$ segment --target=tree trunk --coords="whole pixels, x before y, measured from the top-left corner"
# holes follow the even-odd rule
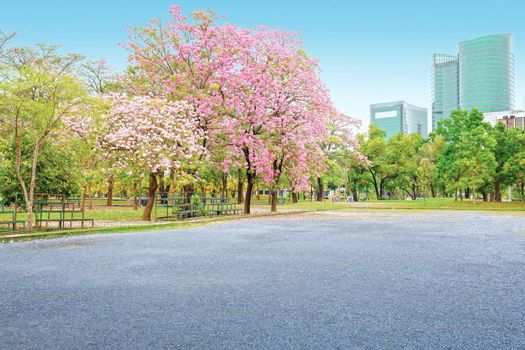
[[[227,184],[228,178],[228,174],[224,174],[222,175],[221,184],[221,197],[226,198],[228,198]]]
[[[495,181],[494,186],[494,200],[497,202],[502,202],[501,186],[501,182],[499,178],[498,177]]]
[[[85,211],[86,197],[88,189],[88,186],[86,185],[84,186],[83,187],[82,192],[81,207],[81,211]]]
[[[151,221],[151,217],[155,202],[155,197],[158,186],[156,174],[151,173],[150,176],[149,184],[148,189],[148,200],[145,208],[144,211],[142,219],[144,221]]]
[[[245,196],[244,207],[244,214],[250,214],[251,204],[251,200],[254,184],[254,177],[252,173],[248,169],[247,174],[247,187]]]
[[[139,183],[135,182],[133,184],[133,194],[132,198],[133,202],[133,210],[138,210],[138,194],[137,196],[138,188],[138,184]]]
[[[272,189],[271,192],[271,212],[277,212],[277,206],[278,192],[276,189]]]
[[[18,116],[15,122],[14,138],[15,138],[15,154],[16,173],[17,177],[22,189],[25,203],[28,211],[28,221],[27,219],[28,229],[32,230],[29,226],[29,209],[30,211],[29,205],[30,205],[28,192],[26,184],[22,176],[21,172],[21,168],[22,158],[21,160],[22,153],[22,149],[20,137],[18,135]],[[31,211],[32,209],[32,203],[31,205]],[[32,223],[32,217],[31,219],[31,225]]]
[[[378,182],[376,177],[371,170],[370,172],[372,176],[372,180],[374,187],[375,192],[376,194],[376,198],[377,200],[381,200],[382,198],[382,192],[380,188],[379,187]]]
[[[436,193],[434,187],[432,183],[430,183],[430,187],[431,193],[432,198],[436,198]]]
[[[292,194],[292,202],[293,204],[297,204],[298,202],[298,196],[297,192],[293,191]]]
[[[201,187],[201,202],[204,203],[205,203],[206,199],[206,188],[205,184],[203,184],[199,187]]]
[[[237,185],[237,204],[243,204],[244,200],[244,193],[243,195],[244,183],[242,179],[241,180],[241,175],[239,175],[239,179]]]
[[[318,186],[317,199],[318,202],[322,202],[324,198],[324,185],[321,177],[318,176],[317,179]]]
[[[36,184],[36,176],[38,159],[39,151],[40,146],[38,141],[34,145],[32,164],[31,177],[29,189],[29,194],[28,209],[27,207],[28,213],[27,222],[28,230],[32,231],[33,227],[33,211],[34,195],[34,191]]]
[[[114,176],[112,175],[109,176],[108,181],[107,200],[106,206],[111,207],[113,204],[113,198],[114,180]]]
[[[191,198],[193,194],[194,190],[194,188],[193,184],[188,184],[183,186],[183,191],[186,203],[191,203]]]
[[[170,190],[171,188],[171,181],[167,180],[169,181],[168,184],[166,184],[164,176],[159,175],[158,178],[158,188],[160,196],[160,198],[164,199],[168,199]],[[170,178],[172,181],[171,177]]]
[[[354,187],[355,188],[351,188],[353,189],[351,190],[354,202],[359,202],[359,197],[357,189]]]
[[[92,185],[90,184],[88,185],[89,191],[89,200],[88,209],[91,210],[93,209],[93,200]]]
[[[385,192],[384,189],[384,180],[380,180],[379,185],[379,195],[378,200],[382,200],[384,199],[383,197]]]

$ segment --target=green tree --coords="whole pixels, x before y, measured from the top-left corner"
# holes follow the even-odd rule
[[[385,138],[387,132],[379,128],[375,124],[371,124],[368,132],[368,136],[361,144],[360,148],[363,155],[367,157],[371,164],[368,168],[370,175],[371,181],[374,187],[377,200],[382,200],[383,198],[387,181],[395,177],[395,173],[391,161],[390,155],[388,151],[388,144]]]
[[[443,138],[435,134],[433,132],[420,148],[420,156],[417,170],[425,201],[430,191],[432,197],[436,197],[436,189],[440,184],[439,175],[437,171],[437,163],[439,155],[444,146],[444,142]]]
[[[485,121],[482,113],[474,108],[471,112],[459,110],[454,111],[449,119],[444,120],[438,127],[437,133],[442,136],[446,144],[438,159],[438,171],[446,184],[447,190],[459,193],[468,188],[473,194],[473,200],[476,200],[476,191],[492,181],[497,165],[494,154],[496,143],[492,126]]]
[[[494,200],[500,202],[502,201],[502,197],[501,190],[502,186],[511,186],[517,181],[519,176],[525,170],[520,165],[524,158],[525,151],[524,132],[518,129],[508,128],[503,123],[499,123],[495,126],[494,133],[496,142],[495,149],[495,153],[496,165],[494,179]]]
[[[352,195],[354,202],[358,202],[360,199],[360,192],[368,190],[369,180],[369,176],[368,167],[370,166],[370,162],[362,155],[351,150],[346,150],[340,154],[338,161],[341,165],[341,169],[344,174],[345,180],[345,185],[348,193]],[[364,139],[364,135],[358,135],[359,143]]]
[[[78,182],[80,174],[79,165],[72,148],[66,143],[60,142],[60,148],[50,143],[44,143],[41,148],[39,159],[37,165],[37,175],[35,181],[35,190],[40,193],[50,193],[70,195],[79,193]],[[17,194],[22,193],[21,185],[16,176],[15,163],[15,146],[13,140],[4,140],[0,145],[0,159],[4,160],[0,163],[0,197],[9,202],[13,203],[17,198]],[[27,137],[22,140],[22,153],[23,157],[34,148]],[[23,162],[21,168],[22,178],[29,178],[31,171],[31,164],[28,162]],[[18,198],[18,200],[23,200],[23,198]]]
[[[322,150],[325,156],[324,164],[316,167],[320,170],[316,178],[316,183],[317,191],[316,200],[320,202],[324,199],[325,184],[330,189],[336,189],[345,182],[344,170],[341,161],[341,156],[347,152],[359,154],[358,145],[352,133],[353,127],[357,126],[354,120],[346,115],[335,112],[329,116],[327,121],[328,135],[322,145]]]
[[[83,86],[74,75],[75,66],[81,61],[82,57],[78,55],[60,55],[55,46],[39,45],[35,48],[19,47],[10,48],[2,51],[0,59],[0,116],[2,133],[13,140],[15,149],[15,172],[21,188],[29,215],[27,225],[29,229],[33,229],[33,206],[39,160],[44,146],[48,140],[61,134],[67,119],[80,113],[82,104],[87,103],[87,94]],[[30,164],[31,170],[29,176],[24,176],[23,169],[26,163]],[[31,145],[31,150],[23,153],[23,141]]]
[[[393,174],[392,179],[393,190],[399,189],[410,196],[413,200],[417,199],[419,193],[420,181],[420,164],[422,160],[421,149],[425,139],[418,133],[414,133],[409,135],[398,134],[393,136],[387,143],[388,151],[388,158],[390,165],[391,173]]]

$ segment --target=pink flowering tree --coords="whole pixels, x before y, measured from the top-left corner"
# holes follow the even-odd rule
[[[327,118],[333,109],[327,90],[320,80],[318,63],[304,53],[296,34],[263,28],[256,30],[242,29],[230,24],[218,25],[214,13],[201,11],[193,14],[193,22],[187,19],[175,4],[170,10],[171,18],[165,25],[158,20],[152,20],[148,26],[131,28],[128,47],[137,82],[136,93],[162,96],[171,101],[186,101],[192,105],[198,122],[198,127],[203,134],[202,144],[214,157],[223,161],[217,167],[226,174],[233,167],[243,169],[246,175],[247,189],[244,204],[244,212],[249,215],[254,184],[257,178],[262,178],[275,194],[280,178],[284,171],[293,172],[296,186],[304,185],[309,177],[309,157],[320,157],[319,148],[326,135]]]
[[[111,160],[112,167],[145,174],[149,176],[148,202],[143,215],[143,220],[150,221],[156,193],[158,186],[158,177],[174,171],[182,170],[204,154],[201,143],[203,135],[198,127],[198,123],[191,105],[182,101],[176,102],[168,101],[162,98],[155,98],[143,96],[129,97],[122,95],[111,95],[109,99],[111,106],[108,114],[105,119],[105,132],[100,139],[99,146],[104,152],[106,158]]]
[[[126,47],[130,53],[129,60],[133,68],[133,84],[131,90],[136,94],[154,96],[161,96],[170,101],[186,101],[193,109],[198,128],[202,133],[201,144],[210,154],[223,152],[220,142],[210,136],[216,126],[216,121],[219,114],[218,108],[223,101],[218,89],[221,80],[235,69],[235,56],[231,50],[225,51],[225,42],[235,40],[230,34],[232,28],[215,24],[216,16],[210,11],[199,11],[194,13],[191,19],[186,18],[182,13],[179,6],[174,5],[170,7],[170,18],[166,23],[154,18],[147,26],[130,28],[129,41]],[[199,170],[209,165],[203,157],[195,159],[193,168],[188,168],[188,177],[198,176]],[[187,196],[194,191],[193,183],[183,185]],[[211,159],[222,158],[220,154]],[[229,43],[229,47],[235,47]]]
[[[241,31],[237,33],[238,37],[235,50],[239,62],[238,69],[227,77],[220,86],[220,92],[223,97],[223,117],[220,121],[220,133],[226,134],[229,139],[237,159],[242,159],[247,177],[247,189],[245,203],[245,213],[249,213],[253,184],[257,176],[261,176],[266,184],[270,187],[272,195],[272,211],[276,211],[277,197],[277,188],[284,171],[290,172],[294,187],[305,188],[310,174],[309,159],[321,156],[320,147],[326,137],[328,117],[333,109],[328,92],[319,77],[319,70],[317,62],[307,56],[301,48],[296,36],[292,33],[263,29],[253,31]]]

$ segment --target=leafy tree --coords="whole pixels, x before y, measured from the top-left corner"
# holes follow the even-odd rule
[[[0,126],[4,135],[8,135],[13,140],[15,149],[15,172],[21,187],[25,202],[29,212],[27,225],[29,229],[33,229],[33,206],[39,160],[45,143],[50,139],[60,134],[67,118],[80,113],[82,105],[88,103],[87,94],[83,86],[74,75],[75,66],[81,61],[82,57],[78,55],[60,55],[55,46],[39,45],[35,48],[16,47],[3,50],[0,59]],[[30,164],[31,171],[29,175],[25,176],[23,170],[26,163]],[[31,145],[31,151],[23,152],[23,142]]]
[[[519,176],[523,171],[523,167],[519,167],[524,158],[525,151],[524,136],[524,132],[518,129],[508,128],[503,123],[498,123],[495,127],[494,132],[496,143],[494,152],[497,164],[495,169],[494,182],[494,200],[500,202],[502,201],[501,189],[502,186],[510,186],[517,181]]]
[[[385,138],[387,132],[379,128],[375,124],[371,124],[368,132],[368,136],[362,143],[360,149],[363,155],[369,160],[371,164],[368,168],[377,199],[380,200],[384,199],[385,188],[387,181],[395,177],[394,167],[392,165],[390,155],[388,149],[388,144]]]
[[[419,193],[420,181],[420,166],[422,159],[421,148],[424,142],[423,137],[417,132],[407,136],[403,134],[397,134],[390,138],[387,145],[388,149],[388,158],[390,162],[390,171],[393,175],[392,180],[394,188],[398,188],[410,196],[413,200],[417,199]]]
[[[437,168],[438,157],[444,146],[444,142],[443,138],[435,134],[431,134],[421,147],[419,152],[421,153],[417,169],[425,201],[428,196],[429,190],[433,198],[436,196],[436,190],[440,183]]]
[[[442,136],[446,144],[438,159],[438,171],[447,185],[447,189],[459,194],[464,189],[470,189],[473,194],[473,200],[476,200],[476,191],[492,181],[497,165],[494,153],[496,143],[492,126],[484,121],[483,114],[474,108],[471,112],[459,110],[452,112],[450,119],[446,119],[439,125],[437,133]]]
[[[337,162],[341,164],[341,169],[344,174],[345,180],[345,185],[348,192],[352,195],[354,202],[358,202],[360,199],[360,191],[367,191],[369,183],[369,173],[368,168],[372,165],[369,161],[358,153],[351,150],[347,150],[340,153]],[[357,139],[362,143],[363,135],[358,135]]]
[[[328,132],[325,139],[320,146],[323,153],[323,155],[314,159],[318,164],[311,162],[310,167],[316,169],[316,180],[317,190],[316,201],[323,202],[325,181],[331,189],[335,189],[345,182],[345,174],[352,160],[360,161],[366,159],[359,152],[359,143],[352,133],[354,129],[359,128],[360,124],[359,122],[341,113],[334,112],[329,115],[327,122],[327,126]]]
[[[39,193],[47,193],[71,195],[79,193],[78,183],[79,165],[72,149],[67,142],[67,140],[55,140],[54,143],[47,142],[42,145],[37,165],[37,175],[35,181],[35,191]],[[16,175],[15,164],[15,147],[12,140],[5,140],[0,145],[0,185],[0,197],[9,202],[13,202],[17,199],[17,195],[22,193],[22,189]],[[29,153],[34,148],[27,137],[22,140],[22,155]],[[21,169],[22,177],[29,178],[31,171],[30,163],[23,161]],[[18,198],[18,200],[23,200],[23,198]]]

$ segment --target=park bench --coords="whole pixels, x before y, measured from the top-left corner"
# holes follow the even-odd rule
[[[16,210],[12,210],[7,207],[5,207],[3,202],[1,202],[0,209],[0,232],[11,231],[16,231],[20,225],[25,228],[25,221],[17,219],[17,214]]]
[[[36,224],[41,227],[48,229],[50,223],[58,223],[58,228],[65,228],[69,222],[69,228],[73,228],[73,223],[80,222],[83,229],[86,223],[91,224],[91,227],[94,227],[94,219],[86,219],[84,216],[84,212],[81,208],[80,204],[75,201],[37,201],[35,204]],[[75,217],[75,215],[79,215],[81,217]]]
[[[195,209],[190,209],[186,210],[176,211],[175,214],[178,218],[182,219],[186,219],[186,218],[198,216],[197,214],[201,213],[201,210]]]
[[[227,203],[220,203],[218,204],[214,203],[214,204],[205,205],[205,210],[207,215],[235,215],[237,214],[242,210],[237,208],[235,204]]]
[[[81,224],[81,228],[85,228],[85,223],[90,223],[92,228],[94,227],[94,219],[86,219],[82,218],[80,219],[37,219],[36,222],[37,226],[42,227],[41,223],[45,223],[45,228],[49,230],[49,223],[58,223],[58,228],[65,228],[65,224],[69,222],[69,228],[73,228],[73,223],[76,222],[80,222]]]
[[[21,226],[24,230],[26,227],[26,221],[22,220],[4,220],[0,221],[0,233],[3,232],[17,231]],[[2,229],[4,227],[7,229]]]
[[[240,213],[242,210],[237,208],[236,204],[230,203],[229,198],[205,198],[198,203],[192,201],[188,203],[188,198],[182,197],[176,197],[172,198],[158,198],[156,202],[156,211],[159,210],[163,212],[162,216],[156,216],[158,220],[185,219],[192,217],[202,216],[235,215]]]

